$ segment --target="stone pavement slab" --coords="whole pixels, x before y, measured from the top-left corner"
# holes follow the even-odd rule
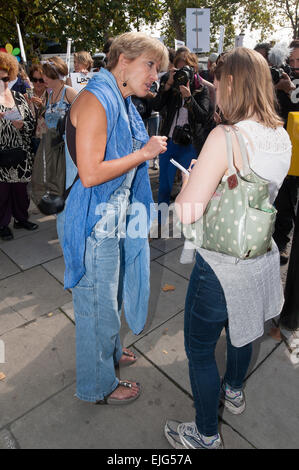
[[[194,263],[195,262],[188,264],[183,264],[179,262],[182,251],[182,246],[179,247],[167,253],[163,256],[159,257],[157,260],[158,263],[161,264],[171,270],[185,278],[189,280],[193,269]]]
[[[12,309],[20,314],[25,320],[31,320],[50,311],[55,309],[71,300],[71,294],[64,290],[60,283],[59,283],[43,268],[39,266],[0,281],[0,301],[5,301],[6,306],[9,305]],[[1,309],[0,312],[1,317]]]
[[[62,255],[62,251],[57,236],[56,229],[52,221],[52,227],[47,230],[30,232],[27,236],[7,242],[1,244],[0,247],[3,252],[23,270],[25,270],[49,261]]]
[[[156,368],[142,357],[138,362],[122,373],[122,378],[138,378],[142,385],[142,394],[140,398],[130,405],[120,406],[95,405],[80,401],[74,397],[75,389],[73,385],[54,395],[45,402],[14,422],[10,428],[20,448],[47,449],[65,448],[70,449],[172,449],[164,436],[163,432],[165,421],[172,418],[183,421],[191,421],[195,418],[191,400],[170,381]],[[227,426],[223,425],[222,431],[228,445],[232,448],[251,448],[250,444]]]
[[[164,267],[156,261],[151,261],[151,269],[150,282],[151,287],[149,303],[149,312],[147,321],[143,332],[137,336],[132,334],[129,330],[124,319],[122,322],[121,337],[125,346],[132,344],[138,339],[151,330],[164,322],[184,308],[186,292],[187,291],[188,281],[184,279],[180,276]],[[173,286],[176,290],[165,292],[162,289],[166,284]]]
[[[10,276],[19,272],[20,272],[20,270],[16,265],[15,263],[11,261],[11,259],[7,256],[0,250],[0,280]]]
[[[58,310],[49,315],[46,315],[33,322],[13,330],[1,336],[1,340],[5,343],[5,363],[0,365],[1,370],[7,377],[0,382],[0,429],[31,410],[55,393],[75,381],[75,329],[73,324]]]
[[[151,240],[151,246],[165,253],[167,253],[179,247],[182,247],[184,243],[184,239],[182,238],[156,238]]]
[[[299,411],[299,365],[295,366],[291,364],[285,343],[281,343],[277,348],[267,359],[248,379],[245,386],[245,393],[247,405],[245,412],[239,416],[234,416],[225,410],[223,413],[223,419],[238,432],[246,437],[256,448],[263,449],[299,449],[299,437],[298,433]]]
[[[42,265],[46,270],[62,284],[64,284],[64,272],[65,268],[64,259],[62,255],[61,257],[57,258]]]
[[[27,321],[21,314],[15,311],[14,310],[11,306],[6,303],[5,300],[1,301],[0,299],[0,336],[6,332],[19,326],[23,324]]]

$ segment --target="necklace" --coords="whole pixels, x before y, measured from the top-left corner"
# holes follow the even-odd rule
[[[56,96],[55,101],[54,98],[54,91],[51,97],[51,105],[56,104],[56,103],[58,100],[58,98],[60,94],[64,87],[64,84],[63,84],[58,93]]]

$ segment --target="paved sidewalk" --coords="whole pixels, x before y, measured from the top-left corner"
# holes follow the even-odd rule
[[[188,374],[188,368],[183,345],[183,320],[185,296],[192,265],[180,265],[179,259],[184,239],[155,239],[151,241],[151,292],[147,325],[140,336],[131,335],[124,321],[121,332],[125,347],[131,346],[140,358],[135,365],[120,370],[121,378],[138,380],[142,384],[143,394],[135,403],[125,406],[97,406],[79,401],[75,396],[75,330],[71,294],[63,289],[63,257],[57,238],[54,217],[44,217],[32,206],[31,220],[39,224],[38,231],[31,233],[24,230],[14,230],[15,240],[8,242],[0,242],[0,361],[1,347],[5,346],[5,363],[0,363],[0,449],[10,448],[129,449],[171,449],[163,434],[163,428],[166,417],[187,421],[195,420]],[[234,416],[219,408],[220,428],[226,449],[268,449],[299,448],[298,426],[299,420],[299,366],[291,363],[291,355],[285,342],[275,339],[268,334],[273,324],[269,322],[264,337],[256,342],[245,389],[247,408],[242,416]],[[221,336],[216,353],[220,371],[224,373],[225,349],[225,336]],[[154,195],[157,190],[157,172],[150,171]],[[165,284],[173,286],[174,290],[163,292]],[[286,267],[281,273],[285,279]]]

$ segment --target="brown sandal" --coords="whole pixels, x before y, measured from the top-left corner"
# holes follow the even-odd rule
[[[128,404],[134,401],[140,396],[141,392],[141,387],[139,383],[136,383],[139,389],[138,395],[123,399],[110,398],[110,396],[115,390],[108,395],[102,400],[95,402],[95,404],[119,405],[123,405]],[[128,388],[132,388],[132,383],[127,381],[120,381],[118,386],[117,388],[121,386]]]

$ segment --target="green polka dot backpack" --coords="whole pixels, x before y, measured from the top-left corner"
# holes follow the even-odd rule
[[[262,255],[271,250],[271,243],[277,211],[269,200],[268,181],[260,177],[251,170],[249,166],[245,143],[242,135],[236,127],[222,126],[225,132],[227,149],[229,174],[226,180],[222,180],[211,199],[201,219],[192,224],[182,224],[184,236],[199,247],[233,256],[242,259],[252,258]],[[236,134],[242,155],[243,167],[242,176],[234,166],[232,139],[232,131]]]

